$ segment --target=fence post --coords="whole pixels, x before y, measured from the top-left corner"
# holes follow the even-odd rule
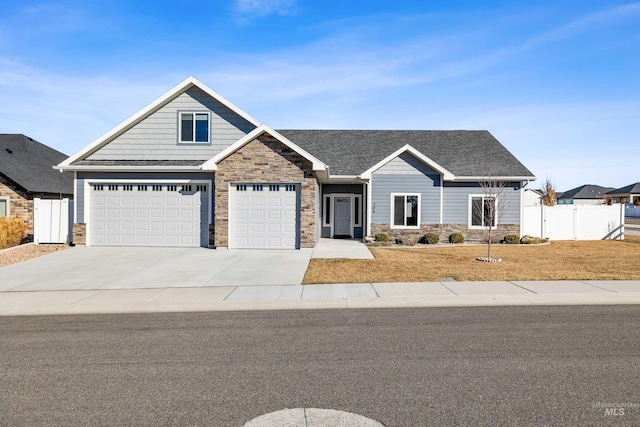
[[[625,220],[626,208],[625,204],[620,203],[620,208],[621,206],[620,213],[620,229],[619,240],[624,240],[625,224]]]
[[[579,230],[578,223],[578,217],[579,219],[578,210],[578,205],[574,205],[573,212],[573,238],[574,240],[578,240],[578,228]]]

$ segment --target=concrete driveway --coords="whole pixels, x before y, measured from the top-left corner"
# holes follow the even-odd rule
[[[312,249],[291,250],[216,250],[201,248],[136,248],[114,247],[78,247],[0,268],[0,291],[37,291],[60,290],[111,289],[235,286],[280,285],[300,285],[312,254]]]

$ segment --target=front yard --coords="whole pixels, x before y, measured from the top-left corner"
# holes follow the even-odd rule
[[[444,277],[451,277],[458,281],[551,280],[640,280],[640,237],[626,236],[624,241],[609,240],[601,241],[560,241],[545,245],[492,245],[492,256],[503,258],[501,263],[487,263],[476,261],[476,257],[486,256],[486,245],[463,245],[447,247],[407,248],[370,248],[376,260],[312,259],[304,279],[304,284],[325,283],[344,283],[438,281]]]

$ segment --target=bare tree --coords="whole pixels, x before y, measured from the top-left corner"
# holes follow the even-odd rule
[[[550,178],[546,178],[546,179],[541,188],[540,191],[542,194],[541,199],[541,203],[546,206],[555,206],[557,199],[557,193],[555,187]]]
[[[504,212],[509,201],[505,191],[509,188],[509,183],[497,177],[489,175],[480,182],[483,196],[472,196],[471,201],[472,221],[472,225],[484,227],[487,231],[487,257],[479,260],[490,262],[499,261],[498,257],[495,259],[491,257],[491,251],[492,241],[494,237],[493,232],[497,230],[497,226],[500,218]]]

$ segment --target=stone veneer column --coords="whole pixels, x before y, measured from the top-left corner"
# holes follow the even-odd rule
[[[229,205],[229,183],[260,183],[264,184],[271,183],[300,184],[301,189],[300,218],[300,248],[310,248],[315,246],[316,238],[316,183],[317,179],[311,163],[268,134],[263,134],[218,163],[215,175],[215,200],[214,241],[216,247],[228,247]]]

